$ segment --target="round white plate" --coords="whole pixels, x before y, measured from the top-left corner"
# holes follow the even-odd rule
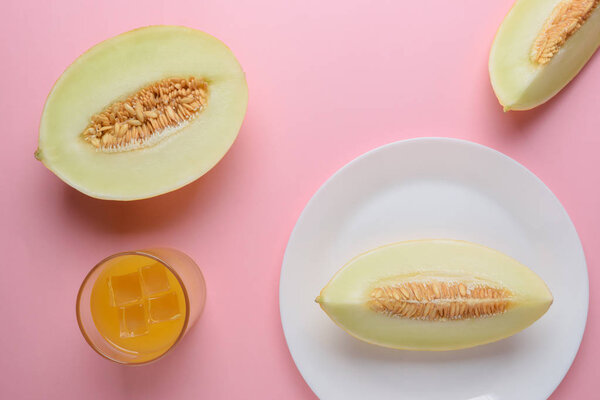
[[[466,141],[437,138],[425,138],[392,143],[362,155],[345,166],[324,184],[310,201],[301,215],[290,238],[283,262],[280,284],[280,308],[282,323],[288,346],[298,368],[308,384],[320,399],[469,400],[541,400],[549,397],[569,368],[580,344],[586,321],[588,302],[588,279],[585,259],[578,236],[569,217],[553,193],[532,173],[512,159],[492,149]],[[422,238],[451,238],[476,242],[504,252],[533,269],[549,285],[555,300],[547,314],[521,333],[495,343],[464,350],[444,352],[416,352],[387,349],[364,343],[352,337],[334,324],[313,300],[337,270],[355,255],[387,243]]]

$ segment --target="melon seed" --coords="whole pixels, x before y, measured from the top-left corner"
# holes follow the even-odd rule
[[[502,313],[507,310],[511,302],[511,292],[504,288],[491,286],[483,281],[466,282],[431,280],[411,281],[396,285],[387,285],[375,288],[371,291],[368,303],[369,308],[376,312],[395,317],[433,321],[450,319],[455,320],[486,317]]]
[[[114,152],[127,151],[150,146],[158,140],[165,136],[168,129],[182,126],[200,113],[207,103],[208,85],[205,80],[192,77],[187,79],[175,78],[168,78],[154,83],[138,91],[123,101],[117,101],[109,105],[101,112],[92,116],[88,125],[82,133],[82,138],[100,151]]]
[[[600,0],[561,0],[555,7],[535,40],[530,53],[530,59],[534,62],[541,65],[547,64],[565,43],[567,39],[577,32],[590,16],[600,3]]]

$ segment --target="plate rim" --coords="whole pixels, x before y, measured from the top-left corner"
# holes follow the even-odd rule
[[[314,205],[316,200],[329,184],[353,165],[368,157],[371,157],[390,148],[417,142],[432,143],[441,143],[471,147],[481,151],[486,151],[512,164],[535,180],[549,193],[559,206],[569,225],[575,234],[577,251],[582,258],[584,270],[585,308],[583,323],[577,334],[577,345],[569,356],[569,362],[563,367],[558,380],[550,387],[550,391],[545,394],[546,398],[550,397],[564,379],[571,367],[579,351],[587,325],[589,309],[589,272],[585,252],[576,228],[571,218],[561,202],[551,189],[533,172],[522,164],[509,156],[491,147],[473,141],[457,138],[428,136],[426,137],[412,138],[391,142],[378,146],[359,155],[347,162],[327,178],[318,188],[307,202],[298,217],[290,234],[285,248],[280,271],[278,297],[280,320],[287,348],[296,368],[305,382],[316,396],[320,398],[315,385],[305,374],[300,367],[290,345],[282,303],[282,282],[284,278],[290,245],[297,234],[299,224],[305,215]]]

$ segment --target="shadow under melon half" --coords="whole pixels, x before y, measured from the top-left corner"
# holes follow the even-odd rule
[[[450,240],[423,240],[396,243],[378,248],[354,258],[339,271],[324,288],[316,300],[333,321],[353,336],[370,343],[392,348],[416,350],[449,350],[470,347],[495,341],[519,332],[534,322],[544,314],[552,303],[552,295],[543,281],[532,271],[515,260],[499,252],[473,243]]]
[[[36,158],[69,185],[92,197],[115,200],[133,200],[151,197],[174,190],[193,181],[208,171],[225,155],[237,136],[245,114],[248,94],[244,72],[230,49],[217,39],[200,31],[178,26],[152,26],[125,33],[98,44],[79,57],[58,79],[47,99],[40,124],[39,143]]]

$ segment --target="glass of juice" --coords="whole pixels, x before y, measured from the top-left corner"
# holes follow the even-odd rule
[[[163,356],[178,343],[199,317],[204,307],[206,292],[205,283],[202,273],[194,261],[184,253],[170,248],[152,248],[146,250],[123,252],[112,255],[99,262],[89,273],[83,281],[78,294],[76,308],[78,324],[86,340],[94,350],[107,359],[123,364],[141,364],[153,361]]]

